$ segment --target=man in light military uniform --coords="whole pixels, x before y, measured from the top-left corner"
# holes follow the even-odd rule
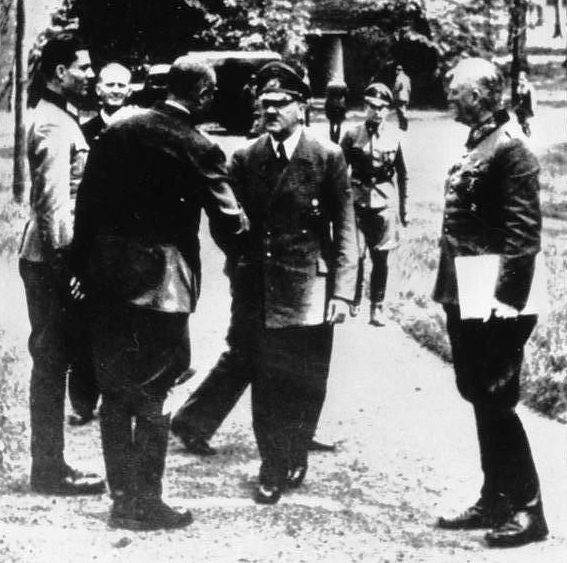
[[[534,273],[536,255],[540,250],[541,215],[539,200],[538,161],[527,146],[525,136],[510,124],[508,113],[500,108],[504,84],[501,74],[493,64],[477,57],[461,61],[451,72],[448,99],[454,109],[455,119],[471,128],[463,158],[450,171],[445,190],[445,211],[441,241],[441,256],[434,298],[445,307],[458,389],[462,396],[474,406],[484,481],[478,502],[457,517],[439,519],[438,526],[445,529],[472,529],[493,528],[485,536],[488,545],[494,547],[516,546],[544,539],[548,532],[543,510],[538,477],[525,431],[515,410],[519,397],[519,379],[524,346],[536,322],[536,315],[520,314],[527,302]],[[490,312],[485,319],[462,319],[454,258],[484,254],[499,255],[499,266]]]
[[[33,362],[30,389],[31,431],[31,486],[34,491],[47,494],[98,494],[104,490],[104,482],[95,475],[85,475],[69,467],[64,460],[64,432],[63,428],[66,375],[71,357],[66,331],[66,313],[70,301],[68,265],[68,250],[73,234],[73,216],[76,192],[82,177],[88,147],[77,121],[77,111],[74,104],[87,94],[90,79],[94,77],[88,51],[80,47],[75,39],[65,36],[52,39],[42,49],[41,70],[46,82],[39,103],[32,113],[27,142],[32,186],[30,194],[30,219],[25,229],[20,252],[20,272],[24,283],[31,326],[29,349]]]

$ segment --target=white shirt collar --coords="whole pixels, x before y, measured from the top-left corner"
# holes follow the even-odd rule
[[[165,99],[165,104],[175,108],[189,115],[191,115],[191,113],[189,109],[180,103],[176,101],[171,99],[167,99],[166,101]]]
[[[292,134],[286,139],[283,142],[284,147],[287,159],[290,160],[298,145],[303,129],[301,126],[298,126]],[[271,143],[275,154],[278,154],[277,148],[279,141],[275,140],[270,134]]]

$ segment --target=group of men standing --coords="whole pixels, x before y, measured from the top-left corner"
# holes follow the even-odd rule
[[[127,73],[111,87],[106,77],[119,68],[105,66],[97,88],[104,105],[98,125],[92,122],[90,155],[72,103],[85,94],[92,74],[88,52],[70,37],[52,39],[43,49],[42,66],[47,85],[32,118],[28,141],[31,176],[31,218],[24,235],[20,263],[32,328],[30,351],[33,361],[30,396],[32,445],[31,490],[46,494],[101,494],[106,486],[100,477],[71,469],[64,460],[63,422],[66,374],[69,366],[67,311],[78,303],[84,307],[91,364],[101,396],[100,419],[107,480],[113,502],[109,524],[128,529],[176,528],[191,524],[192,515],[167,506],[160,497],[170,421],[163,404],[168,390],[190,370],[189,317],[197,305],[201,280],[198,232],[202,209],[208,213],[213,238],[226,255],[232,295],[228,348],[215,370],[242,387],[251,382],[253,427],[261,459],[256,502],[274,505],[287,489],[301,486],[308,468],[308,454],[325,394],[335,324],[344,321],[355,294],[358,254],[353,198],[345,156],[338,145],[318,139],[301,126],[309,89],[292,68],[280,62],[269,63],[258,72],[257,89],[266,132],[247,147],[236,151],[228,168],[222,151],[196,128],[214,97],[216,81],[214,70],[183,55],[170,66],[167,100],[122,118],[104,119],[124,93]],[[544,538],[547,533],[536,474],[523,430],[515,412],[522,347],[534,323],[517,316],[525,302],[539,245],[540,218],[537,197],[537,162],[525,146],[502,127],[498,95],[485,85],[495,82],[493,65],[478,65],[453,76],[451,95],[461,120],[472,127],[468,148],[481,173],[490,172],[490,182],[463,183],[464,173],[448,183],[441,266],[436,296],[446,307],[460,391],[475,405],[485,480],[480,501],[461,517],[438,522],[444,528],[493,527],[486,540],[493,546],[516,545]],[[503,256],[491,320],[473,326],[460,319],[452,265],[459,253],[481,253],[487,246]],[[461,229],[455,226],[465,199],[471,213],[486,214]],[[173,430],[182,436],[188,424],[181,413],[174,418]],[[473,365],[471,356],[488,351],[494,363]],[[495,331],[507,346],[494,346]],[[464,242],[474,232],[475,247]]]

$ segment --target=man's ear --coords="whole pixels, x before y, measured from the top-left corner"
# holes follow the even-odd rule
[[[473,101],[478,104],[482,97],[482,93],[479,88],[473,88],[471,93]]]
[[[61,64],[56,65],[54,72],[54,77],[60,81],[62,81],[68,69],[65,65],[60,63]]]
[[[97,82],[95,85],[95,92],[98,98],[99,97],[101,96],[100,83],[100,82]]]

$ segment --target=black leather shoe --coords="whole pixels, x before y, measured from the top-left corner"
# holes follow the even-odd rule
[[[139,503],[133,502],[128,505],[120,504],[115,504],[112,509],[108,523],[110,527],[134,530],[145,530],[172,529],[181,528],[189,525],[194,521],[190,511],[177,511],[172,508],[160,500],[149,503]]]
[[[489,532],[485,535],[485,539],[489,547],[515,547],[538,541],[544,540],[548,534],[548,528],[541,506],[533,508],[528,508],[516,511],[502,524]]]
[[[105,490],[105,482],[101,477],[93,473],[83,473],[66,466],[63,471],[55,475],[46,473],[40,476],[35,476],[32,472],[31,485],[31,490],[36,493],[54,495],[70,496],[81,495],[95,495],[102,494]]]
[[[504,503],[501,505],[487,503],[480,498],[479,501],[459,515],[449,518],[440,517],[435,525],[439,528],[450,530],[470,530],[496,527],[505,522],[510,513],[506,508]]]
[[[271,505],[277,503],[281,497],[282,493],[282,487],[275,485],[260,485],[256,491],[255,496],[255,502],[261,504],[267,504]]]
[[[327,444],[319,442],[313,439],[309,443],[307,448],[309,451],[330,452],[335,452],[336,448],[335,444]]]
[[[184,430],[174,421],[171,422],[171,432],[182,441],[188,453],[204,457],[208,456],[212,456],[216,454],[217,450],[209,445],[206,439],[192,435]]]
[[[78,414],[72,414],[68,416],[68,424],[72,426],[83,426],[94,420],[95,416],[94,412],[90,412],[92,413],[82,415]]]
[[[306,475],[307,469],[307,465],[299,465],[289,470],[288,475],[286,481],[286,485],[290,488],[294,489],[300,487],[304,480]]]

